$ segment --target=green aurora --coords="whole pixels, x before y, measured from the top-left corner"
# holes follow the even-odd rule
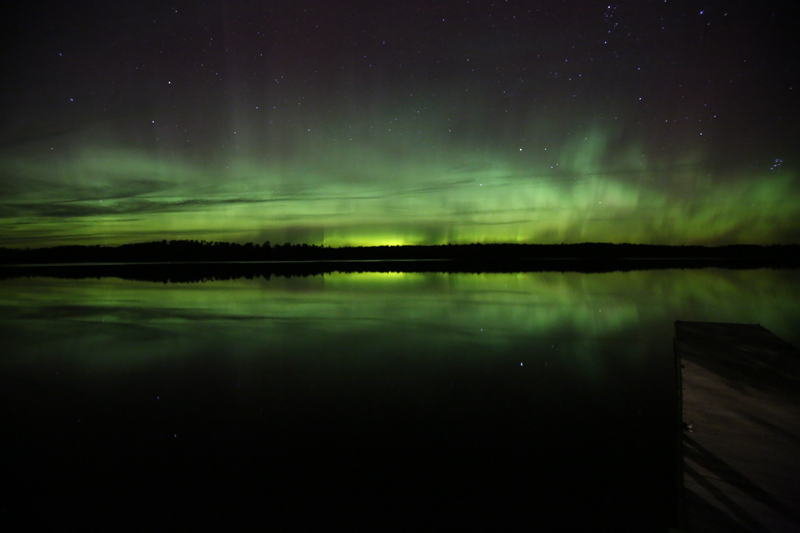
[[[620,149],[609,132],[595,131],[547,150],[536,142],[510,149],[444,142],[439,148],[434,132],[394,145],[352,141],[323,131],[311,138],[292,142],[291,156],[234,155],[220,160],[200,162],[180,153],[161,154],[148,149],[96,144],[72,147],[55,145],[47,156],[3,152],[0,170],[8,179],[0,206],[3,228],[0,245],[118,244],[165,239],[292,242],[334,246],[511,242],[526,243],[620,242],[667,244],[796,243],[800,206],[796,175],[787,171],[711,169],[698,154],[670,165],[655,161],[635,143]]]
[[[658,244],[773,244],[800,242],[800,183],[795,156],[800,148],[796,32],[777,7],[710,5],[702,9],[670,3],[623,2],[611,5],[579,1],[535,7],[523,3],[415,2],[389,7],[351,0],[335,7],[320,2],[187,4],[167,8],[124,1],[107,10],[85,11],[66,4],[16,13],[19,28],[5,56],[7,93],[0,105],[0,246],[108,245],[169,239],[346,245],[624,242]]]

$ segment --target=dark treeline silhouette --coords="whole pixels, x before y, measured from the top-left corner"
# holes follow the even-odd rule
[[[390,246],[333,248],[313,245],[271,245],[268,241],[262,245],[250,243],[245,244],[188,240],[137,243],[112,247],[104,246],[67,246],[33,249],[16,249],[0,248],[0,264],[107,263],[222,262],[251,261],[313,261],[462,260],[488,262],[515,260],[546,260],[577,259],[595,261],[622,260],[715,260],[760,262],[765,265],[792,266],[797,264],[800,253],[800,245],[734,245],[713,247],[596,243],[546,245],[540,244],[478,244],[423,246]]]
[[[44,276],[64,278],[88,278],[115,277],[132,280],[163,282],[191,282],[279,276],[307,276],[331,273],[384,272],[499,273],[548,271],[594,273],[651,269],[720,267],[742,269],[763,267],[800,268],[800,245],[742,245],[715,247],[642,245],[591,243],[568,245],[472,244],[466,245],[331,248],[309,245],[285,245],[279,246],[189,241],[163,241],[112,247],[90,246],[71,246],[28,250],[0,249],[0,279],[31,276]]]

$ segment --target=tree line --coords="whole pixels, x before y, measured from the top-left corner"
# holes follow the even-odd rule
[[[768,265],[795,265],[800,257],[800,245],[735,245],[711,247],[694,245],[686,246],[598,243],[562,244],[466,244],[347,247],[334,248],[311,244],[272,244],[268,241],[263,243],[212,242],[201,240],[164,240],[115,246],[61,246],[46,248],[24,249],[0,248],[0,264],[109,263],[148,263],[270,261],[350,261],[373,260],[392,261],[415,260],[462,260],[478,262],[492,262],[512,260],[582,260],[595,262],[626,260],[707,260],[759,262]]]

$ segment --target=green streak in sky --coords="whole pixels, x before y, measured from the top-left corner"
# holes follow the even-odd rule
[[[654,158],[633,142],[620,147],[611,134],[595,128],[548,148],[545,142],[486,147],[472,141],[453,142],[430,129],[416,132],[408,127],[406,139],[383,143],[331,127],[302,137],[299,131],[281,139],[283,148],[272,152],[270,143],[243,139],[241,151],[230,147],[204,157],[177,149],[170,151],[116,146],[99,141],[52,146],[52,150],[23,149],[0,153],[0,170],[6,177],[0,209],[0,245],[113,244],[169,239],[293,242],[334,246],[466,243],[479,242],[548,243],[597,241],[666,244],[796,243],[800,206],[796,175],[788,170],[716,170],[704,165],[699,152],[667,164]]]

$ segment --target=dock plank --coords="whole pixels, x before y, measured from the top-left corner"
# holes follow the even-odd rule
[[[730,531],[800,531],[800,352],[760,325],[677,321],[675,325],[675,349],[680,371],[680,408],[682,424],[679,449],[682,456],[680,486],[682,502],[679,519],[681,530],[689,532]]]

